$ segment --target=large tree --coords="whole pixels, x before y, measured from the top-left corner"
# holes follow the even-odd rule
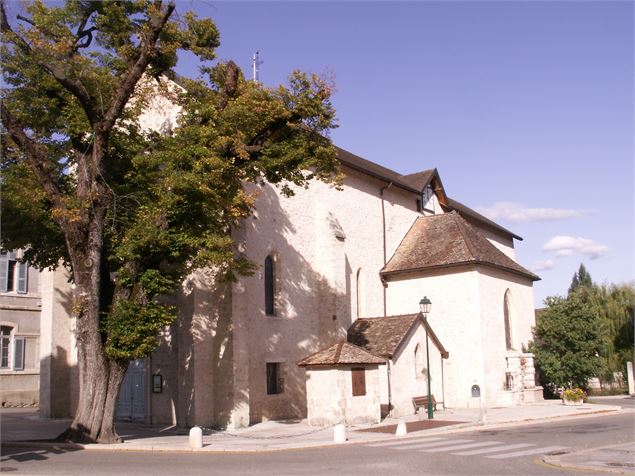
[[[244,183],[266,180],[283,186],[283,191],[292,194],[290,183],[301,187],[314,178],[337,181],[337,159],[327,133],[335,125],[329,85],[316,77],[294,72],[287,87],[269,88],[246,80],[233,62],[211,64],[220,38],[213,22],[188,13],[178,16],[173,3],[140,0],[103,2],[69,1],[60,7],[50,7],[40,2],[30,3],[23,14],[11,19],[5,4],[1,3],[2,67],[6,87],[2,90],[2,249],[24,248],[25,260],[41,268],[65,265],[75,286],[72,307],[76,323],[80,391],[78,407],[72,423],[63,438],[75,441],[118,442],[114,426],[115,403],[129,360],[145,356],[157,346],[157,332],[175,319],[175,310],[161,301],[160,296],[172,291],[193,268],[210,266],[221,279],[250,271],[251,265],[232,248],[231,231],[251,210],[255,198],[245,191]],[[171,134],[158,135],[141,127],[139,116],[156,94],[163,94],[183,109],[178,126]],[[166,80],[180,50],[189,50],[203,62],[207,81],[178,80],[183,89]]]
[[[546,306],[534,328],[534,342],[530,343],[529,351],[534,353],[537,367],[543,384],[552,384],[557,386],[570,388],[574,387],[587,388],[589,379],[602,374],[605,370],[605,362],[602,356],[606,347],[605,328],[598,307],[591,304],[585,289],[572,293],[566,298],[558,296],[545,298]]]

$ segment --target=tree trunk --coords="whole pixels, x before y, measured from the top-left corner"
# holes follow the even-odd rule
[[[100,313],[108,308],[109,302],[102,302],[103,296],[102,268],[104,248],[103,243],[103,225],[107,207],[107,194],[103,190],[103,185],[98,181],[89,186],[81,176],[77,187],[101,191],[96,197],[85,221],[74,228],[64,230],[71,261],[75,286],[74,305],[76,312],[76,333],[78,352],[79,380],[79,394],[78,405],[71,427],[58,436],[58,440],[86,443],[115,443],[121,441],[114,428],[114,418],[118,393],[128,365],[128,361],[108,359],[104,352],[104,339],[100,327]],[[93,153],[98,154],[100,141],[96,140]]]
[[[110,443],[121,442],[114,429],[114,418],[118,393],[127,369],[128,362],[109,359],[104,355],[104,347],[100,330],[100,260],[96,258],[88,258],[81,262],[73,263],[75,285],[75,305],[78,310],[76,329],[78,352],[79,378],[79,394],[78,405],[71,427],[59,436],[58,440],[86,443]],[[94,249],[92,255],[100,254]]]

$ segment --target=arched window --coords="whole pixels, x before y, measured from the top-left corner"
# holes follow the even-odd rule
[[[362,317],[362,301],[363,297],[362,274],[362,268],[358,268],[356,275],[356,317]]]
[[[425,369],[424,358],[425,359],[423,346],[421,344],[417,344],[414,351],[415,367],[415,375],[417,379],[423,378],[424,374],[424,367]]]
[[[505,336],[506,350],[513,350],[512,339],[511,314],[510,301],[510,291],[509,289],[505,291],[504,300],[504,322]]]
[[[264,264],[264,274],[265,296],[265,311],[266,315],[275,316],[275,264],[272,256],[266,256]]]

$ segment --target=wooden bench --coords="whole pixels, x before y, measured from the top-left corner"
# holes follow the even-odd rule
[[[425,396],[421,396],[413,397],[412,400],[415,414],[416,414],[419,408],[424,408],[427,412],[428,404],[428,397],[427,395]],[[432,405],[435,412],[436,410],[436,405],[437,403],[435,399],[434,395],[431,396],[432,400]]]

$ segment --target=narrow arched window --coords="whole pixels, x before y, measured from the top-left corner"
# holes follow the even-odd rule
[[[506,349],[509,350],[513,349],[512,340],[511,316],[510,301],[510,291],[509,289],[505,292],[504,299],[504,321],[505,337]]]
[[[363,292],[361,278],[362,280],[362,268],[358,268],[356,275],[356,317],[361,317],[362,315],[361,307],[362,305]]]
[[[275,276],[274,259],[270,256],[266,256],[264,264],[264,274],[265,296],[265,311],[266,315],[275,316],[275,285],[274,287]]]
[[[424,374],[425,363],[424,358],[425,358],[423,349],[421,344],[417,344],[414,351],[415,369],[415,377],[418,379],[423,378]]]

